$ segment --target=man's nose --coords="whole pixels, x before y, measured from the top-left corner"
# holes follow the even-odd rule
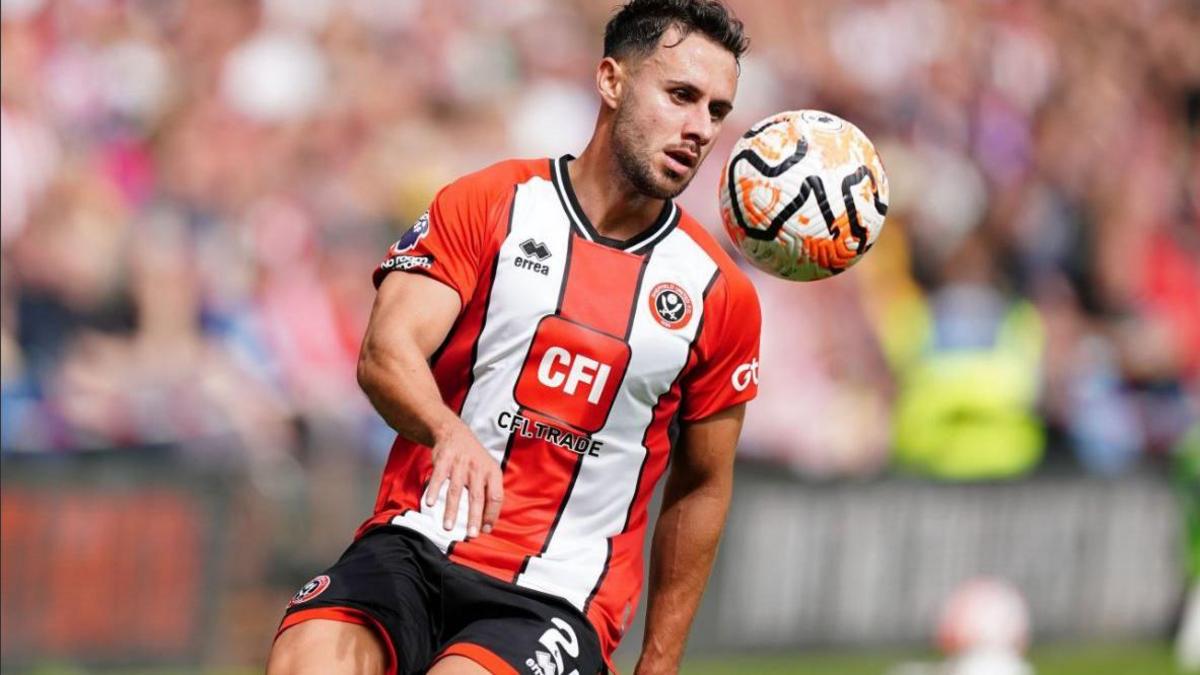
[[[716,125],[708,111],[701,106],[697,106],[688,116],[683,131],[684,139],[696,143],[699,149],[707,145],[715,137]]]

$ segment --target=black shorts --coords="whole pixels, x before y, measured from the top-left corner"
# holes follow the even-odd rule
[[[562,598],[509,584],[451,561],[425,537],[404,527],[382,525],[355,541],[334,565],[300,589],[289,604],[277,634],[304,620],[324,618],[356,623],[374,629],[389,650],[389,674],[425,673],[439,657],[455,654],[468,657],[495,673],[531,675],[589,675],[600,672],[604,665],[597,635],[584,615]]]

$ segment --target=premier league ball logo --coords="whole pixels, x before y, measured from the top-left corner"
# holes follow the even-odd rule
[[[421,239],[425,237],[429,231],[429,215],[427,211],[418,218],[418,219],[392,246],[389,255],[394,256],[402,254],[413,249]]]

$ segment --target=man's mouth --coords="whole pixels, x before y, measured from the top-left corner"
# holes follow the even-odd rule
[[[698,154],[686,148],[673,148],[665,151],[666,155],[673,165],[671,168],[680,174],[684,174],[695,168],[699,160]]]

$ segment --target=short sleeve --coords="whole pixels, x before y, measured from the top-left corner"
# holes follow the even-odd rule
[[[473,174],[448,185],[438,193],[429,208],[389,249],[386,257],[373,273],[373,282],[377,289],[387,274],[397,271],[420,273],[440,281],[457,291],[464,307],[473,295],[494,226],[496,208],[500,205],[502,188],[511,186],[498,186],[495,181],[485,181]]]
[[[734,405],[751,400],[757,395],[759,376],[759,345],[761,329],[761,312],[756,292],[749,280],[739,274],[722,271],[704,300],[705,312],[700,334],[696,339],[696,359],[685,375],[680,413],[681,419],[688,422],[702,419]]]

